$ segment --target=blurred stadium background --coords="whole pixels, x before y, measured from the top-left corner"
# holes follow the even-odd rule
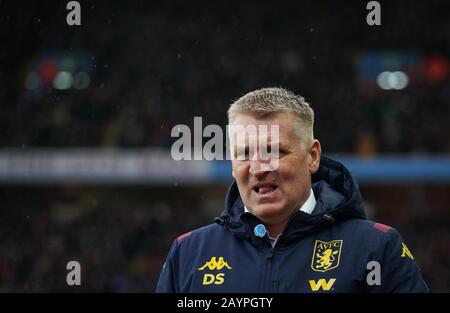
[[[224,196],[231,179],[229,162],[224,161],[173,162],[170,157],[171,128],[177,124],[192,125],[194,116],[203,116],[203,124],[226,125],[226,111],[232,100],[253,89],[269,86],[283,86],[303,95],[311,102],[316,114],[316,137],[321,140],[324,153],[336,157],[354,171],[371,218],[399,229],[421,267],[426,281],[434,292],[448,292],[450,288],[450,2],[443,0],[425,1],[381,1],[382,26],[366,25],[366,1],[331,1],[261,2],[147,1],[109,2],[79,1],[82,8],[82,26],[69,27],[66,23],[66,1],[25,3],[0,0],[0,292],[99,291],[124,292],[153,291],[164,259],[174,238],[187,231],[211,222],[222,210]],[[80,261],[82,268],[82,286],[73,288],[66,285],[66,263],[71,260]]]

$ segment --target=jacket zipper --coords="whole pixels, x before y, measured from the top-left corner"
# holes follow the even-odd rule
[[[266,269],[267,273],[266,280],[266,286],[265,290],[268,292],[277,292],[277,290],[274,290],[273,284],[274,270],[274,256],[275,248],[270,245],[269,249],[266,255],[266,259],[267,265]]]

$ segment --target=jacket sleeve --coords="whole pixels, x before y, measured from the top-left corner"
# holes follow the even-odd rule
[[[175,261],[175,255],[177,248],[178,244],[176,240],[175,240],[172,245],[167,257],[160,274],[155,293],[173,293],[178,292],[178,288],[177,288],[175,283],[176,273],[174,273],[176,267],[174,263]]]
[[[430,291],[423,279],[421,272],[411,253],[399,233],[396,229],[390,229],[385,235],[384,244],[380,247],[381,253],[380,258],[381,280],[380,285],[376,285],[369,289],[374,292],[422,293]]]

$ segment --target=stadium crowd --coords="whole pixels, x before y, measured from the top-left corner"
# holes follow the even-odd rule
[[[220,195],[225,194],[226,186],[177,186],[156,188],[140,187],[123,188],[65,186],[61,187],[21,188],[2,188],[0,194],[9,210],[0,210],[2,225],[0,232],[2,240],[0,247],[0,292],[55,292],[59,291],[82,292],[153,292],[168,249],[176,237],[195,228],[211,223],[223,208],[223,200]],[[370,218],[396,227],[403,235],[404,239],[420,266],[425,280],[433,292],[447,292],[450,288],[450,251],[448,247],[450,242],[448,213],[445,204],[450,201],[448,187],[388,187],[369,187],[362,190]],[[66,283],[66,264],[73,259],[81,264],[81,286],[70,287]]]
[[[448,100],[450,94],[448,54],[449,48],[448,32],[431,29],[450,30],[449,19],[437,18],[449,5],[436,0],[434,5],[418,4],[408,14],[401,5],[389,4],[384,17],[383,31],[377,31],[364,24],[364,11],[359,15],[347,8],[337,12],[331,7],[312,3],[259,6],[256,11],[252,3],[235,6],[220,4],[198,8],[178,3],[177,11],[168,4],[145,5],[136,2],[124,9],[115,3],[105,7],[91,5],[87,8],[83,28],[79,30],[57,28],[58,16],[45,16],[45,8],[32,8],[23,22],[9,27],[11,44],[1,55],[4,64],[1,79],[8,87],[0,92],[2,107],[0,114],[0,145],[11,147],[62,147],[66,146],[123,147],[171,146],[170,129],[178,123],[192,125],[194,116],[202,116],[205,124],[226,125],[226,109],[232,100],[253,89],[269,86],[283,86],[302,94],[311,102],[316,112],[316,133],[327,151],[355,153],[444,153],[450,151],[448,116],[450,112]],[[85,89],[54,90],[51,85],[37,90],[28,90],[24,87],[30,72],[39,71],[38,58],[56,52],[69,57],[74,51],[86,55],[90,63],[90,85]],[[402,90],[382,90],[375,84],[376,76],[369,85],[357,78],[359,55],[372,50],[402,51],[409,50],[423,56],[413,68],[406,69],[410,77],[409,87]],[[37,27],[37,31],[25,39],[13,35]],[[439,55],[441,61],[430,65],[427,58]],[[419,22],[413,13],[416,9],[424,12]],[[429,27],[420,27],[425,22]]]

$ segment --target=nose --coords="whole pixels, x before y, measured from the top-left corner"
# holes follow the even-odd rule
[[[263,176],[265,174],[274,171],[276,168],[273,163],[274,163],[272,159],[271,158],[266,160],[261,159],[259,156],[254,155],[250,160],[249,173],[257,177]]]
[[[265,173],[269,172],[261,166],[260,162],[258,162],[252,161],[250,165],[249,172],[251,174],[254,176],[259,177],[263,176]]]

